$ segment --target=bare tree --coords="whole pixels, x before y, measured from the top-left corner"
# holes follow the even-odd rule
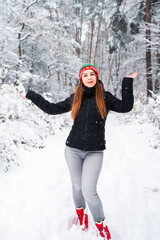
[[[96,60],[97,50],[98,44],[100,31],[102,19],[102,11],[100,16],[98,28],[97,37],[95,49],[94,61],[94,65]]]
[[[90,48],[89,57],[89,63],[91,60],[92,46],[93,42],[94,30],[94,17],[91,21],[91,36],[89,50]]]
[[[146,25],[146,68],[147,84],[147,95],[148,97],[151,96],[152,86],[152,76],[151,69],[152,71],[151,62],[151,35],[150,24],[151,20],[150,13],[150,0],[146,0],[146,19],[145,17]]]
[[[80,47],[81,43],[82,27],[82,16],[81,12],[82,10],[82,6],[81,8],[79,7],[83,5],[82,4],[82,0],[77,0],[78,7],[75,8],[75,13],[77,17],[78,21],[78,24],[75,26],[76,30],[75,28],[76,33],[75,38],[76,41],[79,45],[80,46],[76,48],[76,52],[79,58],[80,54]]]
[[[160,72],[160,48],[159,50],[160,42],[160,31],[159,29],[158,36],[158,42],[157,46],[158,44],[156,57],[157,61],[157,70],[156,74],[155,87],[155,91],[157,94],[160,90],[160,82],[159,78]]]

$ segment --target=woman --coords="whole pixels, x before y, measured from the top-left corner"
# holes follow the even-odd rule
[[[88,216],[85,211],[87,203],[100,236],[104,239],[112,239],[108,228],[105,222],[105,217],[101,201],[97,193],[96,188],[99,175],[101,170],[103,159],[103,151],[105,148],[105,122],[109,110],[122,113],[129,112],[133,107],[134,98],[133,95],[133,78],[137,76],[137,72],[123,79],[122,86],[122,100],[119,100],[108,91],[105,91],[102,83],[99,79],[99,74],[94,64],[85,64],[80,68],[79,75],[79,79],[80,83],[75,90],[74,94],[72,94],[66,99],[55,104],[47,101],[41,96],[33,91],[29,91],[26,96],[30,100],[46,113],[55,115],[64,113],[71,110],[71,116],[73,120],[73,125],[69,135],[66,141],[65,156],[69,170],[72,184],[73,198],[75,205],[77,217],[77,221],[83,230],[88,230]]]

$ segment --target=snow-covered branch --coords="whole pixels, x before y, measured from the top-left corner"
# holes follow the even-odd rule
[[[31,3],[31,4],[26,7],[25,12],[32,6],[38,2],[40,1],[36,0],[35,1]]]

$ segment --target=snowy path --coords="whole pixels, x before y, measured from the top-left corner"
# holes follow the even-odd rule
[[[94,235],[94,229],[91,222],[91,227],[87,234],[80,232],[74,228],[69,231],[66,229],[67,217],[74,210],[68,169],[64,157],[65,140],[70,129],[65,129],[48,138],[45,142],[46,147],[43,149],[35,149],[30,152],[20,149],[20,157],[21,155],[20,167],[6,174],[0,174],[0,239],[5,240],[81,240],[79,239],[92,240],[97,239]],[[153,127],[148,124],[142,125],[134,124],[118,125],[117,114],[110,114],[106,126],[106,131],[107,149],[104,155],[104,162],[98,185],[98,191],[102,201],[107,220],[113,240],[159,240],[160,235],[160,150],[151,148],[148,143],[153,131]]]

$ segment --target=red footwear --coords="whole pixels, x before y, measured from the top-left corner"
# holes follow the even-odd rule
[[[99,222],[101,223],[95,222],[95,224],[101,237],[103,237],[103,239],[107,239],[107,240],[111,239],[111,236],[108,228],[107,225],[104,224],[104,221]]]
[[[81,226],[83,231],[87,231],[88,229],[88,214],[86,213],[85,212],[83,208],[77,208],[76,211],[77,215],[78,219],[77,217],[77,221],[76,225],[80,225]]]

